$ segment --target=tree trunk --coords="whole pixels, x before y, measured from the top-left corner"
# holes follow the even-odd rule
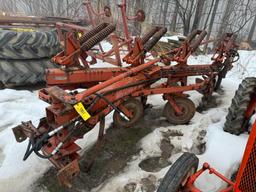
[[[231,13],[233,9],[234,5],[234,0],[228,0],[225,10],[224,15],[222,18],[221,25],[219,29],[217,37],[218,37],[218,38],[222,36],[224,32],[226,32],[229,19],[230,19]]]
[[[178,4],[176,0],[175,2],[174,13],[173,13],[170,27],[170,31],[176,32],[176,27],[178,14],[177,10],[178,8]]]
[[[215,0],[212,0],[209,12],[207,15],[204,25],[203,29],[205,30],[207,27],[208,22],[211,14],[212,14],[212,10],[214,6]]]
[[[256,16],[254,16],[254,19],[251,27],[249,32],[248,39],[247,39],[250,44],[252,41],[253,36],[256,28]]]
[[[206,40],[209,41],[211,34],[215,18],[219,3],[220,0],[216,0],[214,6],[214,7],[210,21],[209,27]],[[207,54],[208,43],[206,43],[204,48],[204,52]]]
[[[190,22],[186,20],[184,23],[184,28],[183,35],[186,36],[189,34],[190,28]]]
[[[167,15],[169,6],[169,2],[171,1],[167,0],[165,2],[163,15],[164,27],[166,26]]]
[[[158,23],[162,24],[162,16],[163,10],[164,0],[161,0],[160,9],[160,13],[158,21]]]
[[[135,3],[134,15],[136,14],[139,9],[143,9],[143,0],[136,0]],[[134,28],[135,26],[134,34],[136,35],[140,35],[141,33],[141,23],[137,21],[135,21]]]
[[[54,16],[54,12],[53,3],[51,0],[48,0],[49,12],[49,16]]]
[[[198,29],[201,19],[204,6],[204,5],[206,1],[204,0],[198,0],[197,5],[195,16],[192,28],[192,31],[196,29]]]

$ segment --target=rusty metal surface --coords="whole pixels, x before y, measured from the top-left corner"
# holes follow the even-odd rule
[[[57,175],[58,177],[59,182],[64,185],[70,187],[73,185],[71,183],[74,178],[79,175],[80,170],[79,167],[78,162],[79,161],[75,160],[73,161],[69,164],[61,169],[58,173]]]

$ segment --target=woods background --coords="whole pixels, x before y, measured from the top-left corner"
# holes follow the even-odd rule
[[[129,15],[134,15],[138,9],[143,9],[146,13],[146,21],[139,25],[135,25],[134,31],[137,33],[141,33],[149,27],[153,25],[159,25],[167,27],[170,32],[181,33],[186,35],[194,29],[205,29],[208,33],[208,38],[212,37],[215,38],[220,36],[225,32],[236,32],[239,36],[240,40],[252,43],[255,37],[254,33],[256,26],[256,0],[127,0],[128,6],[128,10]],[[86,18],[87,14],[83,5],[84,0],[0,0],[0,11],[14,14],[41,16],[56,16],[76,18]],[[96,10],[100,10],[104,5],[108,5],[111,7],[114,18],[116,19],[121,16],[116,5],[122,2],[119,0],[92,0],[93,3]]]

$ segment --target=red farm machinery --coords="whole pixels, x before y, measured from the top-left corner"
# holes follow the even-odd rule
[[[66,186],[71,186],[72,179],[80,173],[78,164],[80,147],[75,142],[91,130],[99,123],[100,127],[97,143],[99,147],[104,134],[105,124],[105,117],[113,111],[113,122],[118,127],[132,127],[142,118],[148,95],[161,95],[166,102],[164,110],[164,115],[171,124],[186,124],[191,120],[196,110],[194,103],[190,100],[185,92],[195,90],[203,94],[207,99],[219,85],[221,80],[232,67],[238,56],[235,43],[235,36],[227,33],[220,41],[215,53],[212,58],[212,64],[189,65],[187,61],[189,57],[200,45],[206,35],[206,31],[194,30],[187,38],[180,47],[161,54],[161,56],[153,59],[150,58],[150,51],[159,40],[167,32],[166,28],[154,27],[141,37],[131,38],[125,26],[124,30],[127,35],[125,39],[120,39],[113,33],[116,29],[116,25],[109,23],[101,23],[89,31],[82,31],[82,37],[77,37],[78,26],[69,25],[62,26],[69,29],[63,38],[63,50],[53,58],[54,62],[61,67],[47,70],[46,74],[47,88],[39,90],[39,98],[50,104],[46,109],[46,117],[41,119],[37,127],[30,122],[23,122],[13,129],[17,141],[22,142],[29,138],[29,143],[24,157],[25,161],[33,152],[42,158],[49,159],[58,170],[59,181]],[[95,45],[100,49],[100,43],[107,38],[112,39],[113,47],[108,51],[95,51]],[[99,60],[103,60],[115,66],[108,68],[92,68],[91,65]],[[143,20],[144,16],[142,11],[138,11],[137,15],[131,19]],[[125,12],[125,3],[119,6],[122,10],[123,20],[127,19]],[[120,53],[124,45],[128,49],[123,57]],[[188,82],[190,77],[197,77],[193,83]],[[126,62],[126,67],[121,65],[121,61]],[[107,7],[105,11],[109,12]],[[59,26],[61,32],[61,24]]]
[[[229,110],[224,127],[224,131],[238,135],[245,132],[249,132],[250,133],[244,153],[240,166],[235,179],[230,180],[213,168],[208,163],[204,163],[202,168],[198,170],[199,159],[194,154],[188,153],[184,153],[171,167],[163,179],[158,189],[158,192],[174,192],[178,191],[183,192],[201,192],[201,190],[195,186],[195,182],[203,173],[207,172],[214,175],[225,182],[228,185],[219,191],[224,192],[252,192],[256,191],[256,143],[256,122],[254,118],[256,106],[256,78],[252,77],[244,79],[236,92]]]

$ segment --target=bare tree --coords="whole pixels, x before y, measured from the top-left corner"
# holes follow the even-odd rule
[[[185,0],[181,2],[182,1],[176,0],[175,0],[178,6],[177,10],[178,14],[181,19],[183,23],[183,34],[186,35],[190,32],[191,20],[196,7],[195,0]]]
[[[219,1],[221,0],[215,0],[215,2],[213,12],[211,17],[209,26],[207,35],[206,40],[209,41],[211,35],[214,22],[216,15],[217,10],[219,5]],[[206,43],[204,49],[205,54],[207,51],[208,43]]]
[[[193,30],[197,29],[199,27],[200,19],[201,21],[203,11],[204,5],[206,1],[207,0],[198,0],[197,3],[196,11],[195,13],[194,20],[193,24],[192,29]]]
[[[177,10],[178,6],[178,2],[176,1],[175,0],[174,9],[174,13],[172,14],[171,21],[170,30],[174,32],[176,31],[176,27],[178,14]]]

